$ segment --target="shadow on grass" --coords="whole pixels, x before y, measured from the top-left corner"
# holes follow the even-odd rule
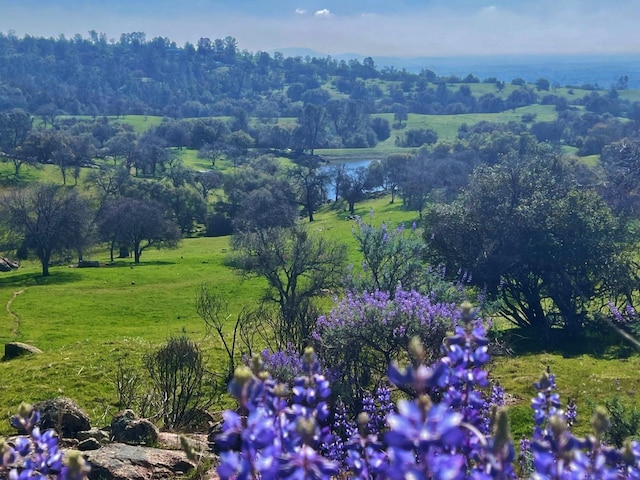
[[[513,355],[518,355],[548,353],[559,354],[566,358],[577,357],[583,355],[589,355],[599,359],[626,358],[640,352],[612,329],[604,325],[588,325],[580,332],[568,332],[560,328],[553,328],[547,332],[543,333],[538,330],[530,329],[514,328],[500,332],[498,339],[499,344],[503,345]]]
[[[117,260],[113,262],[107,262],[104,266],[99,268],[122,268],[126,267],[133,268],[140,268],[146,266],[158,266],[175,265],[177,262],[165,261],[142,261],[136,265],[133,261],[121,260]]]
[[[43,277],[41,272],[29,272],[9,274],[5,275],[0,273],[0,287],[23,287],[45,285],[58,285],[75,282],[80,280],[79,276],[72,272],[60,271],[54,271],[47,277]]]

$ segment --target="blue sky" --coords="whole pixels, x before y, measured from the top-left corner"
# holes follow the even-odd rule
[[[168,37],[180,46],[189,41],[195,44],[200,37],[223,38],[228,35],[235,37],[242,49],[267,51],[293,47],[312,49],[323,54],[354,53],[375,56],[455,56],[459,55],[640,53],[640,37],[637,33],[640,16],[640,0],[316,0],[0,0],[0,32],[12,30],[18,35],[57,36],[62,33],[69,37],[77,33],[87,36],[89,30],[107,33],[108,38],[118,39],[122,32],[144,31],[149,39],[158,36]]]

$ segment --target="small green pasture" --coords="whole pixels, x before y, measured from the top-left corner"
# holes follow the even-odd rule
[[[592,432],[590,422],[592,412],[591,405],[603,403],[617,395],[628,405],[639,406],[636,394],[640,388],[640,378],[637,374],[640,364],[640,356],[636,355],[618,359],[615,355],[604,356],[588,354],[569,355],[561,353],[543,352],[496,358],[490,369],[490,376],[493,380],[498,381],[508,394],[507,405],[511,420],[513,437],[516,441],[523,436],[531,436],[532,413],[530,402],[536,392],[533,386],[533,382],[539,381],[542,374],[548,367],[556,377],[557,390],[564,408],[570,399],[574,399],[578,407],[578,421],[573,429],[576,434],[582,435]]]
[[[10,162],[0,162],[0,187],[16,186],[17,187],[34,183],[43,183],[62,184],[62,176],[59,168],[54,165],[48,164],[44,165],[40,164],[37,166],[23,165],[20,169],[19,177],[15,179],[14,172],[14,165]],[[67,173],[67,184],[72,185],[74,182],[71,168]],[[82,168],[80,180],[87,174],[88,170]]]
[[[79,115],[64,115],[59,118],[73,118],[80,120],[92,121],[101,118],[107,118],[111,122],[126,124],[131,126],[138,133],[144,133],[149,129],[158,125],[162,122],[163,118],[162,116],[147,115],[133,115],[111,116],[101,116]]]
[[[435,130],[438,134],[439,141],[452,141],[456,139],[459,127],[464,124],[471,126],[482,121],[500,123],[507,123],[511,121],[517,122],[521,122],[523,115],[535,115],[535,121],[551,121],[557,119],[557,113],[553,105],[535,105],[522,107],[500,113],[483,113],[448,115],[426,115],[410,114],[407,123],[407,128],[430,128]]]

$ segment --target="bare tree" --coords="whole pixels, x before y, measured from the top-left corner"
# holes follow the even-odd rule
[[[212,399],[204,390],[206,372],[201,351],[197,345],[184,336],[171,338],[157,350],[145,356],[144,362],[148,370],[154,386],[161,400],[161,413],[165,429],[174,429],[188,426],[194,418],[198,411],[208,408],[212,404]]]
[[[312,234],[299,225],[288,228],[270,228],[248,233],[238,233],[231,239],[235,252],[230,261],[232,266],[247,275],[265,278],[269,285],[264,296],[264,301],[278,304],[280,317],[280,327],[274,334],[280,336],[279,343],[285,345],[289,344],[300,351],[304,348],[315,322],[314,311],[312,303],[313,299],[324,292],[341,286],[346,258],[346,246],[332,242],[321,236]]]
[[[196,295],[196,311],[205,323],[208,334],[214,333],[221,342],[227,355],[227,366],[225,374],[225,384],[229,382],[233,377],[237,363],[238,356],[245,355],[251,356],[254,352],[255,345],[259,344],[273,349],[272,342],[272,335],[267,331],[271,325],[269,312],[262,308],[252,310],[244,307],[236,316],[232,323],[228,300],[219,291],[206,284],[202,284]]]

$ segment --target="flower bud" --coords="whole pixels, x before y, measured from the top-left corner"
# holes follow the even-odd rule
[[[473,307],[473,305],[468,301],[464,301],[461,305],[462,316],[462,320],[464,324],[470,324],[473,319],[472,311]]]
[[[179,440],[180,438],[180,442],[181,448],[189,460],[195,461],[197,460],[197,456],[195,451],[185,436],[181,435],[180,434]]]
[[[636,458],[633,449],[633,441],[629,438],[625,440],[622,450],[622,460],[627,464],[634,464]]]
[[[409,351],[413,359],[419,362],[424,362],[425,358],[425,351],[419,336],[415,336],[411,338],[409,345]]]
[[[315,352],[313,348],[314,347],[306,347],[304,351],[303,358],[304,362],[308,364],[315,362],[316,358]]]
[[[544,372],[541,377],[539,382],[535,383],[534,385],[537,389],[541,391],[546,390],[552,386],[550,375],[548,372]]]
[[[552,416],[549,420],[549,424],[554,436],[559,437],[567,430],[567,426],[565,420],[561,415],[556,414]]]
[[[67,454],[65,458],[65,462],[71,472],[79,475],[87,473],[90,471],[90,468],[80,451],[74,450],[70,450]]]
[[[254,372],[259,372],[263,370],[264,366],[263,360],[259,354],[253,354],[251,360],[251,370]]]
[[[284,398],[288,396],[289,390],[287,385],[282,383],[278,383],[274,388],[274,395],[278,397],[279,398]]]
[[[507,414],[505,410],[502,409],[497,412],[495,428],[495,443],[496,449],[502,449],[511,442],[510,427],[508,418]]]
[[[236,367],[234,374],[234,381],[240,386],[244,386],[250,381],[253,376],[253,374],[250,368],[244,365]]]
[[[296,424],[296,432],[303,438],[303,442],[307,444],[312,443],[313,438],[315,434],[316,427],[316,423],[313,417],[306,418],[302,417],[304,418],[299,418]]]
[[[610,425],[610,421],[609,416],[607,411],[604,407],[600,406],[596,408],[596,409],[592,417],[591,423],[597,436],[599,437],[609,429]]]
[[[360,413],[359,413],[356,420],[360,434],[362,436],[366,435],[367,431],[367,426],[370,420],[370,416],[366,412],[362,412]]]
[[[22,402],[19,407],[18,411],[18,415],[23,418],[26,419],[30,416],[33,411],[34,407],[30,404],[25,402]]]
[[[423,410],[423,411],[427,411],[432,407],[433,403],[431,399],[428,395],[424,394],[423,394],[418,397],[418,401]]]

